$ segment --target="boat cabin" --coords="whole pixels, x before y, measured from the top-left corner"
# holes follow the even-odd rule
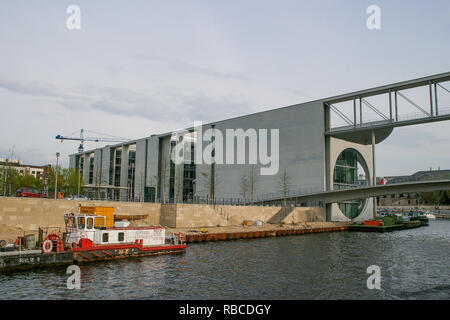
[[[119,222],[115,222],[114,227],[106,227],[106,216],[70,213],[65,215],[65,220],[67,236],[65,240],[66,244],[79,243],[81,239],[89,239],[95,245],[104,245],[127,244],[138,243],[146,246],[165,245],[165,229],[161,227],[128,227],[129,223]]]

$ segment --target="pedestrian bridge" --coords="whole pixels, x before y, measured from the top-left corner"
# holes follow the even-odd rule
[[[423,192],[429,192],[441,190],[450,190],[450,179],[445,180],[419,181],[383,185],[375,185],[343,190],[337,190],[313,193],[295,197],[298,202],[322,202],[323,204],[332,203],[337,203],[351,200],[371,198],[385,195],[406,193]]]

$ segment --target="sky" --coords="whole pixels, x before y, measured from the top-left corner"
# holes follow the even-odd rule
[[[59,142],[54,138],[58,134],[70,136],[82,128],[111,135],[135,139],[192,126],[194,120],[215,121],[402,81],[450,71],[450,0],[421,1],[341,0],[326,1],[204,0],[139,1],[61,0],[33,1],[1,0],[0,8],[0,157],[8,157],[14,151],[13,157],[30,164],[39,165],[56,162],[56,152],[60,152],[63,165],[68,166],[68,155],[77,152],[78,141]],[[377,146],[377,174],[381,176],[411,174],[419,170],[450,169],[450,121],[396,129],[389,138]],[[381,30],[368,30],[366,23],[369,16],[366,12],[369,5],[378,5],[381,11]],[[81,30],[69,30],[66,25],[69,15],[66,11],[69,5],[78,5],[81,11]],[[104,144],[85,142],[85,150],[93,149]],[[418,112],[409,106],[403,113]],[[443,91],[443,101],[450,101]]]

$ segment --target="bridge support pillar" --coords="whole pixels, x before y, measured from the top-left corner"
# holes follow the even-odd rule
[[[371,133],[372,151],[372,166],[373,170],[372,175],[372,185],[376,186],[377,184],[376,170],[375,151],[376,138],[374,130],[373,129]],[[376,217],[377,213],[377,196],[373,197],[373,217]]]
[[[326,221],[332,221],[332,203],[326,203],[325,205]]]

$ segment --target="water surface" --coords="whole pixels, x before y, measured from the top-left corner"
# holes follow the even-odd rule
[[[68,290],[66,284],[68,277],[65,267],[0,274],[0,299],[450,299],[450,220],[429,221],[431,226],[386,233],[339,232],[247,240],[213,242],[189,245],[185,254],[137,258],[81,265],[81,290]],[[369,265],[378,265],[381,269],[381,290],[368,290],[366,283],[369,276],[366,272]]]

